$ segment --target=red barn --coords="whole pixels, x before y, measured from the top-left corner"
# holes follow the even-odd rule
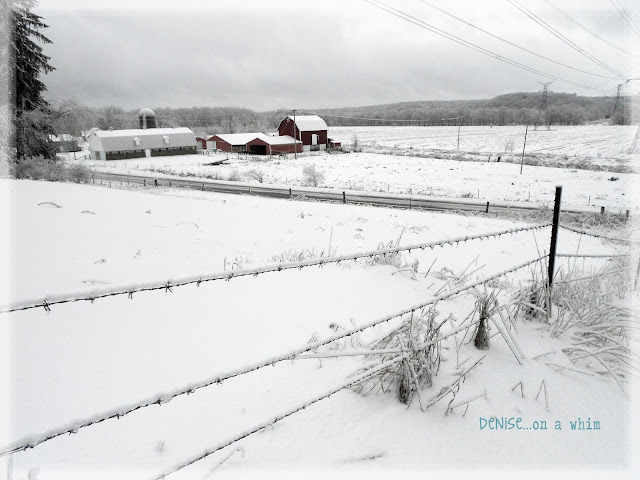
[[[289,116],[281,121],[278,130],[280,136],[290,135],[303,143],[303,151],[320,150],[326,149],[327,143],[327,132],[328,128],[324,120],[316,115],[302,115],[300,116],[295,116],[295,124],[293,116]]]
[[[239,133],[237,134],[225,134],[213,135],[207,139],[207,145],[211,145],[213,149],[229,152],[248,152],[247,143],[254,139],[261,134],[257,133]]]
[[[290,136],[271,136],[260,133],[252,140],[246,143],[247,151],[252,154],[267,155],[285,153],[291,153],[296,152],[301,153],[303,147],[301,142]]]

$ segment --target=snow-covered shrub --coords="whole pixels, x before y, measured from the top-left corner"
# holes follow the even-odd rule
[[[11,165],[11,173],[14,178],[23,179],[41,180],[62,182],[65,181],[88,182],[91,177],[91,171],[86,167],[82,165],[75,165],[69,168],[63,163],[59,161],[49,160],[42,157],[29,157],[21,159]]]
[[[236,181],[241,181],[241,175],[238,170],[239,169],[233,169],[230,173],[227,179],[229,181],[233,181],[238,182]]]
[[[311,186],[316,187],[324,181],[324,174],[316,169],[315,165],[307,165],[303,167],[303,174],[304,180],[306,184]]]
[[[395,388],[395,392],[400,402],[409,405],[416,394],[420,397],[420,392],[423,388],[432,386],[433,378],[439,369],[441,358],[441,346],[439,341],[434,341],[440,334],[440,328],[446,321],[437,324],[435,320],[439,313],[433,305],[422,309],[419,313],[415,313],[406,321],[379,340],[368,346],[372,350],[400,350],[411,353],[405,360],[380,372],[361,384],[356,388],[357,392],[366,394],[376,391],[388,392]],[[372,361],[360,370],[363,373],[393,359],[394,354],[368,356]]]
[[[245,176],[250,179],[256,180],[260,183],[264,183],[264,173],[262,170],[252,169],[245,172]]]

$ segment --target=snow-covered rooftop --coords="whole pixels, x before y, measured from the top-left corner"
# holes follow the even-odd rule
[[[139,129],[111,130],[96,130],[91,132],[88,136],[88,140],[92,151],[119,151],[153,149],[174,147],[195,146],[195,135],[190,128],[183,127],[178,128],[161,128]]]
[[[320,117],[316,115],[296,115],[295,120],[297,129],[300,131],[307,131],[326,130],[328,129],[327,125],[324,120]],[[287,116],[292,120],[294,119],[293,115]]]
[[[194,135],[191,129],[184,127],[177,128],[158,128],[136,129],[108,130],[96,130],[91,132],[101,138],[107,138],[131,136],[164,135],[187,133]]]
[[[255,133],[247,133],[225,134],[220,134],[214,135],[208,138],[208,140],[216,136],[223,140],[231,145],[245,145],[250,141],[264,134],[257,132]]]
[[[292,136],[284,135],[286,136],[273,136],[260,133],[257,138],[259,138],[264,141],[270,145],[281,145],[297,143],[303,143],[299,140],[295,140]]]

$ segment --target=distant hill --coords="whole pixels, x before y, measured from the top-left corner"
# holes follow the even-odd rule
[[[420,101],[346,108],[319,109],[314,112],[323,116],[329,125],[337,126],[342,125],[455,125],[459,116],[461,125],[510,125],[544,123],[564,125],[576,125],[610,118],[615,106],[615,97],[591,97],[560,93],[548,92],[548,119],[539,113],[542,101],[542,94],[538,92],[519,92],[502,95],[486,100],[430,101]],[[628,98],[619,102],[612,123],[623,123],[623,103],[630,103]]]
[[[456,125],[459,116],[461,125],[520,125],[531,124],[576,125],[602,121],[620,124],[638,123],[630,120],[630,111],[640,112],[640,108],[629,108],[632,100],[635,106],[640,107],[640,96],[621,98],[612,117],[616,101],[615,97],[591,97],[549,92],[548,97],[548,117],[539,114],[542,97],[540,92],[522,92],[501,95],[492,99],[448,101],[419,101],[357,107],[298,110],[298,114],[316,113],[322,116],[329,126],[392,125]],[[245,108],[196,106],[188,108],[154,108],[159,127],[190,127],[197,135],[238,132],[275,131],[281,120],[293,112],[282,109],[260,112]],[[97,126],[102,129],[135,128],[138,123],[137,110],[127,111],[114,105],[100,108],[87,109],[85,130]],[[66,133],[70,130],[62,128],[61,133]]]

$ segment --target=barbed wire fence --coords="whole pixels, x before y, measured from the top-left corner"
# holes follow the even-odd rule
[[[406,251],[431,249],[438,247],[451,246],[473,240],[495,238],[520,232],[532,231],[547,228],[552,224],[541,224],[535,226],[515,228],[499,231],[402,246],[385,248],[345,255],[315,258],[297,262],[285,262],[249,269],[234,270],[214,273],[206,275],[192,276],[174,280],[165,280],[157,282],[140,283],[133,285],[99,289],[95,289],[87,293],[74,293],[59,295],[54,295],[41,299],[35,299],[25,300],[7,305],[0,305],[0,314],[36,308],[43,308],[48,311],[52,305],[85,301],[93,302],[100,298],[124,295],[132,297],[134,293],[148,291],[161,291],[170,292],[173,288],[193,284],[199,285],[205,282],[238,278],[288,270],[306,268],[314,266],[323,266],[329,264],[390,255]]]
[[[31,449],[62,435],[75,434],[81,429],[113,419],[117,419],[153,405],[164,405],[177,397],[194,393],[198,390],[215,385],[220,385],[226,380],[245,375],[271,365],[288,360],[337,357],[348,355],[391,355],[395,357],[331,389],[237,435],[207,449],[203,452],[173,466],[155,478],[160,479],[191,465],[312,405],[326,399],[343,390],[366,381],[386,369],[403,362],[418,349],[426,348],[481,323],[481,319],[472,320],[469,316],[462,323],[445,334],[439,335],[425,343],[413,345],[409,352],[392,348],[357,351],[332,354],[316,353],[319,348],[385,323],[414,313],[482,286],[486,286],[511,273],[529,266],[552,260],[551,253],[547,253],[487,277],[454,288],[450,286],[447,292],[393,313],[289,351],[230,371],[128,404],[124,405],[74,421],[48,431],[25,437],[0,450],[0,457]],[[317,258],[298,262],[282,263],[251,269],[221,272],[208,275],[99,290],[95,290],[87,294],[69,294],[19,302],[1,307],[0,314],[43,307],[49,311],[50,305],[82,301],[93,301],[99,298],[120,295],[132,296],[134,292],[162,290],[170,291],[175,287],[191,284],[199,285],[205,281],[224,280],[309,267],[388,255],[456,244],[472,240],[489,238],[552,227],[552,243],[559,227],[564,228],[555,217],[554,224],[545,224],[403,246],[393,247],[347,255]],[[571,258],[615,258],[630,257],[631,253],[595,254],[567,254],[553,252],[553,256]],[[498,326],[499,331],[519,362],[522,355],[512,337]],[[632,267],[599,272],[598,275],[615,274]],[[583,280],[590,277],[556,281],[560,284]],[[589,233],[566,228],[581,234]],[[554,273],[550,266],[550,277]],[[612,238],[593,234],[602,238]]]

